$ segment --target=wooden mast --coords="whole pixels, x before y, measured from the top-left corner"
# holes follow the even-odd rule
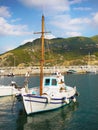
[[[43,73],[44,59],[44,32],[45,34],[44,29],[44,16],[42,14],[42,30],[41,34],[42,32],[41,39],[42,44],[41,47],[41,55],[40,68],[40,95],[42,95],[43,91]]]
[[[44,34],[47,33],[51,33],[49,32],[45,32],[44,27],[44,15],[42,15],[42,28],[41,32],[37,32],[33,34],[37,34],[41,33],[42,34],[41,37],[41,54],[40,67],[40,97],[43,93],[43,73],[44,59]]]

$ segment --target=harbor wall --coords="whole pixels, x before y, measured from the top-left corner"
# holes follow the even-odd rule
[[[25,75],[26,73],[33,74],[39,74],[40,72],[40,67],[36,66],[32,66],[34,67],[1,67],[0,69],[0,73],[1,77],[3,74],[4,76],[8,75],[12,73],[15,75]],[[44,67],[44,73],[52,73],[56,71],[60,71],[61,73],[65,73],[69,70],[74,70],[78,73],[85,73],[88,68],[88,66],[59,66],[51,67],[47,66],[49,67]],[[91,66],[91,69],[95,69],[97,73],[98,71],[98,66]]]

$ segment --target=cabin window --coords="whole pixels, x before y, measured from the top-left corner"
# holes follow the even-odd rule
[[[45,81],[45,85],[50,85],[50,79],[46,79]]]
[[[52,79],[52,85],[56,86],[57,84],[57,80],[56,79]]]

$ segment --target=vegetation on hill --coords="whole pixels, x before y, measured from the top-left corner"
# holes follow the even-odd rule
[[[45,39],[45,65],[50,65],[48,66],[55,65],[86,65],[88,61],[88,56],[89,52],[91,54],[91,58],[92,64],[98,64],[97,59],[98,61],[98,35],[90,38],[86,37],[78,37],[64,38],[60,38],[50,39],[52,40]],[[37,39],[35,40],[27,43],[16,48],[15,49],[5,53],[0,56],[0,60],[1,60],[0,66],[32,66],[39,65],[39,62],[41,58],[41,39]]]

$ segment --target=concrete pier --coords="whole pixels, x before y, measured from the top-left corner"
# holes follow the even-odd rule
[[[36,66],[30,67],[32,66],[28,67],[1,67],[0,70],[0,74],[1,76],[5,76],[10,74],[13,73],[15,75],[25,75],[28,71],[28,73],[33,75],[34,74],[39,74],[40,72],[40,67]],[[65,73],[69,70],[74,70],[78,73],[86,73],[86,71],[88,68],[88,66],[59,66],[51,67],[47,66],[49,67],[44,67],[44,73],[52,73],[56,71],[60,71],[61,73]],[[91,66],[91,69],[95,69],[97,73],[98,71],[98,66]]]

